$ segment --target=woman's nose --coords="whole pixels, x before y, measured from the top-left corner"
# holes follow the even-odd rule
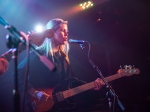
[[[65,36],[68,36],[68,32],[65,32]]]

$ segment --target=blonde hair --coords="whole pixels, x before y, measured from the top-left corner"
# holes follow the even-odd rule
[[[48,56],[48,55],[52,56],[52,60],[54,63],[54,52],[53,48],[55,47],[55,42],[53,38],[46,38],[42,44],[42,45],[36,48],[39,50],[45,50],[45,55]],[[46,28],[47,29],[52,29],[54,32],[58,30],[61,24],[68,24],[68,21],[65,21],[59,18],[56,18],[51,20],[47,23]],[[68,63],[70,63],[68,55],[69,49],[69,44],[67,43],[65,44],[60,46],[60,50],[65,54],[65,57]]]

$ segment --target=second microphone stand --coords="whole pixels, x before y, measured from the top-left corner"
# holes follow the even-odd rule
[[[119,103],[118,104],[122,110],[123,111],[126,109],[124,107],[118,98],[118,96],[116,95],[114,90],[113,89],[108,83],[102,74],[99,68],[97,67],[89,56],[90,46],[89,42],[87,42],[89,45],[89,50],[87,53],[83,44],[79,44],[82,50],[84,50],[84,52],[88,55],[88,59],[93,68],[95,68],[98,73],[99,74],[101,79],[102,79],[106,86],[106,88],[108,88],[111,95],[113,95],[115,100]]]

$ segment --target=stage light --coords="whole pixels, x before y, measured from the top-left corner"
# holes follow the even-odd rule
[[[97,21],[100,21],[101,19],[99,17]]]
[[[38,32],[42,32],[44,29],[45,28],[41,25],[37,25],[35,28],[35,31]]]
[[[82,9],[87,9],[93,6],[93,3],[90,1],[82,3],[79,5]]]

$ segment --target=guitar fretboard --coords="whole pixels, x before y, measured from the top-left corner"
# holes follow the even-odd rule
[[[88,83],[74,88],[64,91],[63,90],[63,94],[64,98],[67,98],[75,95],[85,91],[88,90],[92,89],[96,87],[95,82],[95,81]],[[109,82],[122,77],[124,75],[118,74],[116,74],[105,78],[107,82]]]
[[[107,82],[109,82],[122,77],[122,75],[120,74],[116,74],[105,78]]]
[[[74,88],[69,90],[63,91],[63,95],[65,99],[66,98],[73,96],[77,94],[85,91],[91,89],[95,87],[95,83],[94,82],[90,82],[90,83],[85,84]]]

